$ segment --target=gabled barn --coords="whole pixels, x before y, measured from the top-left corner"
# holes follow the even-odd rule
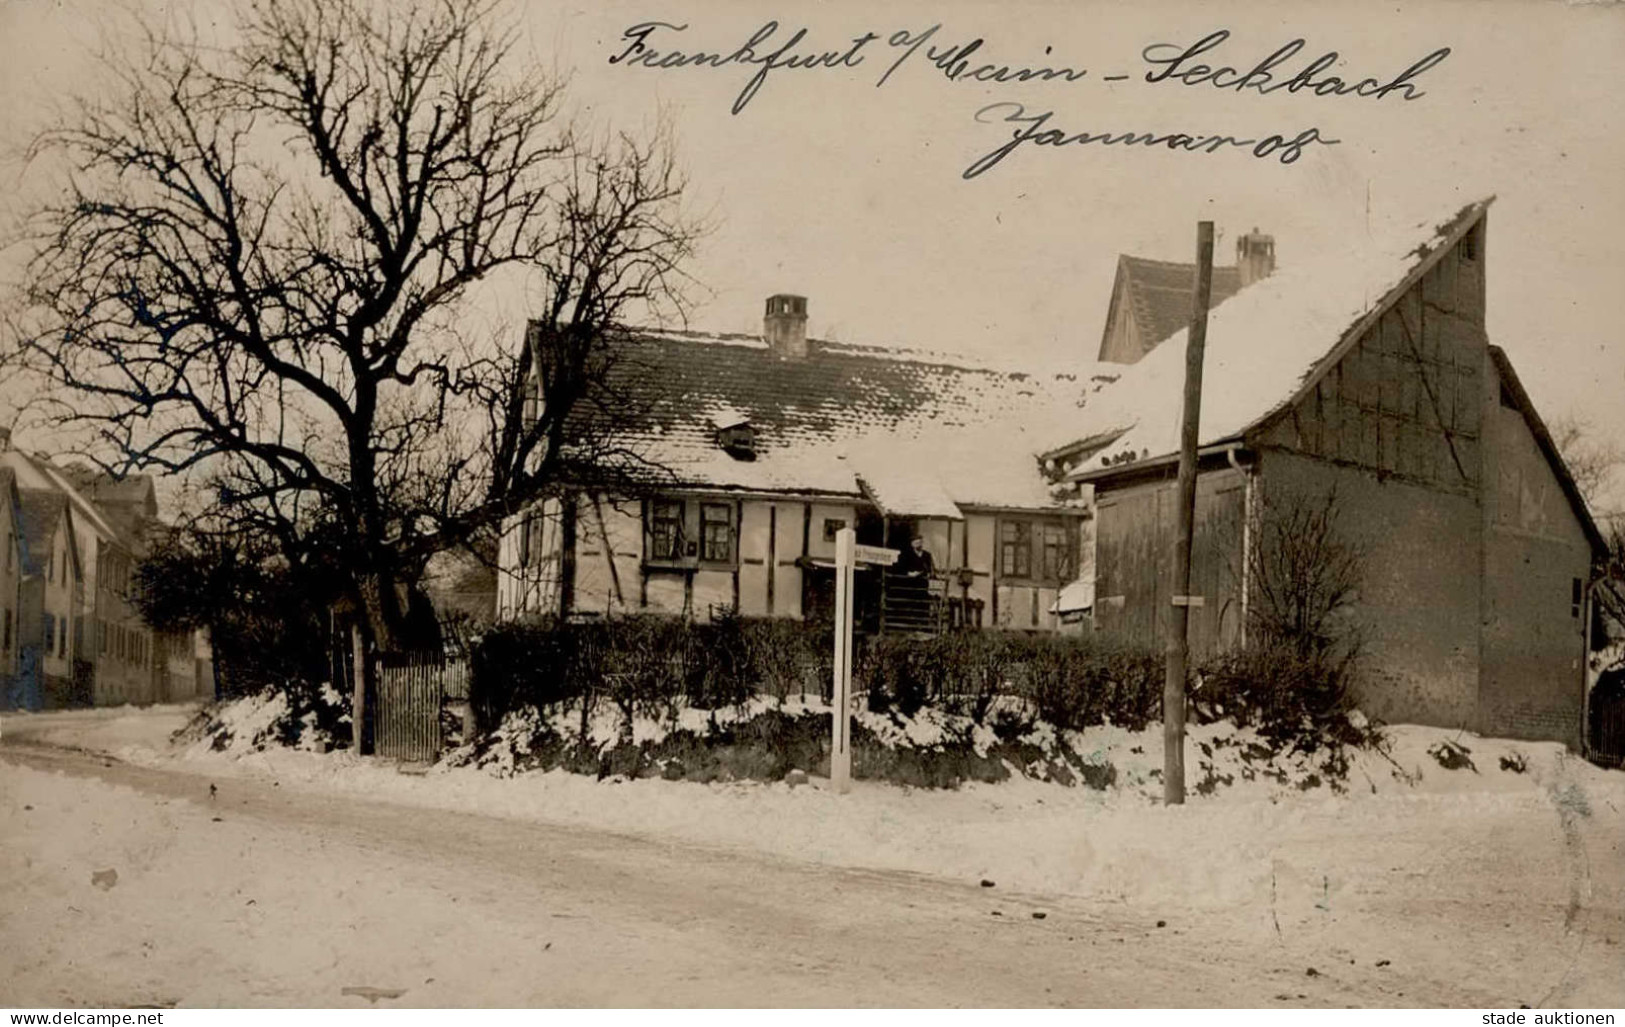
[[[1341,526],[1367,552],[1357,609],[1367,642],[1362,710],[1390,722],[1408,721],[1579,744],[1585,695],[1589,585],[1604,541],[1504,351],[1489,344],[1485,329],[1487,199],[1380,252],[1340,253],[1282,271],[1236,295],[1210,315],[1204,373],[1192,591],[1204,598],[1190,616],[1193,651],[1206,652],[1244,640],[1255,595],[1247,567],[1261,511],[1299,498],[1331,497]],[[1186,337],[1182,331],[1148,355],[1083,409],[1071,441],[1045,454],[1060,477],[1093,490],[1096,511],[1095,618],[1098,629],[1156,641],[1164,636],[1172,602],[1167,590]]]

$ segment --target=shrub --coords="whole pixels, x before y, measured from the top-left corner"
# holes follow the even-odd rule
[[[854,689],[867,692],[869,710],[876,712],[895,711],[905,716],[911,716],[928,703],[934,694],[940,694],[944,670],[941,653],[936,651],[935,639],[919,639],[903,636],[886,635],[870,639],[855,656]]]
[[[1364,741],[1362,734],[1351,722],[1348,715],[1354,670],[1352,659],[1335,659],[1326,652],[1306,652],[1294,645],[1278,643],[1255,643],[1210,657],[1198,667],[1199,685],[1191,692],[1197,720],[1207,722],[1228,717],[1240,726],[1251,726],[1273,743],[1313,752],[1324,744],[1358,744]]]
[[[544,711],[558,710],[578,697],[581,689],[575,666],[578,635],[551,619],[498,625],[485,632],[470,650],[470,702],[481,730],[495,729],[505,715],[530,705]]]
[[[1110,722],[1137,731],[1160,715],[1162,659],[1153,649],[1116,640],[1059,636],[1036,636],[1022,640],[1016,650],[1020,665],[1021,694],[1033,704],[1040,717],[1060,728],[1077,730]]]
[[[870,641],[858,656],[854,686],[867,691],[871,711],[895,711],[907,717],[926,705],[939,705],[948,712],[969,715],[978,723],[986,723],[999,695],[1015,696],[1032,712],[1060,728],[1079,729],[1110,721],[1137,730],[1159,715],[1162,663],[1154,651],[1122,642],[1077,636],[1032,636],[992,631],[952,633],[930,638],[887,636]],[[1017,722],[1031,726],[1032,715],[1001,708],[998,729],[1023,733]]]
[[[1019,636],[997,631],[965,631],[941,636],[939,641],[943,662],[955,668],[941,691],[941,701],[948,712],[971,717],[978,724],[985,723],[995,699],[1008,691],[1012,662],[1018,650]]]

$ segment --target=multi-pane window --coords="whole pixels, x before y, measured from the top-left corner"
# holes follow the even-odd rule
[[[1003,576],[1009,577],[1030,578],[1032,574],[1032,523],[1025,521],[1007,521],[1001,523],[1001,567]]]
[[[1066,528],[1063,524],[1045,523],[1039,526],[1041,550],[1041,575],[1045,580],[1066,581],[1071,579],[1071,561]]]
[[[54,653],[56,646],[56,623],[54,615],[48,612],[43,614],[44,647],[46,654]]]
[[[1052,582],[1065,582],[1072,578],[1074,555],[1071,536],[1067,523],[1059,521],[1007,520],[1000,522],[1000,572],[1003,577]]]
[[[732,563],[735,559],[735,509],[733,504],[725,502],[696,502],[692,500],[658,500],[650,502],[647,508],[647,559],[653,561],[697,561],[707,563]]]
[[[702,558],[707,561],[728,562],[732,560],[732,509],[728,504],[702,503],[701,511]]]
[[[650,559],[673,560],[681,557],[683,508],[681,502],[657,501],[652,504],[650,510]]]

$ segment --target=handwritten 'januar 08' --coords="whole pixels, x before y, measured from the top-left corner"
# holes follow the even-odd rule
[[[1017,85],[1044,82],[1077,83],[1091,77],[1088,69],[1055,64],[1025,65],[989,60],[983,37],[957,43],[939,39],[940,23],[920,30],[898,30],[885,37],[873,31],[854,36],[832,49],[807,45],[809,30],[803,27],[780,38],[780,23],[770,20],[733,49],[686,51],[665,45],[667,36],[687,31],[688,25],[648,20],[628,27],[621,35],[622,48],[608,58],[610,64],[655,69],[753,67],[757,68],[732,102],[732,114],[741,114],[775,71],[857,69],[873,55],[887,63],[874,85],[881,88],[902,68],[911,64],[931,69],[947,81]],[[1295,63],[1307,44],[1299,37],[1254,62],[1221,63],[1216,53],[1230,40],[1230,30],[1218,29],[1190,44],[1152,43],[1141,51],[1144,83],[1210,87],[1243,95],[1265,96],[1281,91],[1325,97],[1414,100],[1426,95],[1417,82],[1451,53],[1449,47],[1439,47],[1393,75],[1355,77],[1330,73],[1342,60],[1337,51],[1328,51],[1300,66]],[[974,116],[978,122],[1000,121],[1020,125],[1006,144],[977,160],[963,174],[968,180],[988,171],[1025,143],[1054,146],[1088,143],[1153,147],[1212,154],[1228,148],[1250,148],[1252,156],[1293,164],[1308,145],[1336,145],[1316,128],[1254,138],[1207,132],[1067,132],[1047,126],[1054,113],[1028,114],[1023,104],[1004,101],[982,107]],[[1106,83],[1129,81],[1130,74],[1105,74],[1098,79]]]

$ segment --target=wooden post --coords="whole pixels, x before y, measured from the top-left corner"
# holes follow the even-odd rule
[[[351,627],[353,675],[352,730],[352,744],[355,755],[370,755],[372,751],[371,738],[368,729],[371,712],[368,702],[366,645],[360,623],[358,618]]]
[[[1166,645],[1166,669],[1163,701],[1164,727],[1164,801],[1168,806],[1185,802],[1184,750],[1189,609],[1192,604],[1190,592],[1190,566],[1194,524],[1201,390],[1206,331],[1211,294],[1213,246],[1213,222],[1201,221],[1198,225],[1196,273],[1192,317],[1188,336],[1176,507],[1178,524],[1173,557],[1170,624]]]
[[[836,594],[835,598],[832,708],[831,781],[837,793],[844,794],[850,790],[851,768],[850,731],[851,713],[850,709],[853,630],[853,594],[856,547],[854,530],[849,527],[840,529],[836,534]]]

